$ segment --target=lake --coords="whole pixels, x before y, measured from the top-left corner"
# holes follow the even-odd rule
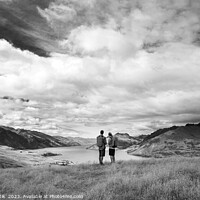
[[[53,153],[62,154],[62,155],[55,156],[46,158],[44,159],[48,159],[49,162],[64,160],[69,160],[76,164],[85,163],[98,163],[98,150],[89,150],[84,146],[76,146],[74,147],[61,147],[51,148],[47,148],[36,150],[30,150],[33,152],[37,153],[41,155],[41,154],[49,152]],[[121,160],[140,160],[145,158],[129,155],[127,154],[125,150],[121,150],[117,149],[116,151],[115,158],[116,156],[116,161]],[[104,157],[104,161],[109,161],[110,163],[110,158],[108,154],[108,149],[106,149],[106,156]]]

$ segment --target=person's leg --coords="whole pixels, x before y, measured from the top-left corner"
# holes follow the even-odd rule
[[[99,150],[99,162],[102,166],[103,164],[103,158],[105,155],[105,150]]]
[[[109,152],[111,163],[115,162],[114,161],[114,149],[109,149]]]
[[[99,164],[102,164],[102,150],[99,150]]]
[[[115,164],[115,150],[114,148],[113,155],[113,161]]]
[[[110,156],[111,160],[111,164],[112,162],[113,164],[114,160],[113,156]]]
[[[112,162],[112,158],[111,149],[109,147],[109,153],[111,164]]]
[[[99,164],[103,163],[102,162],[101,156],[99,156]]]
[[[103,155],[101,158],[101,165],[103,165]]]
[[[102,166],[103,164],[103,159],[105,155],[105,149],[102,150],[102,156],[101,154],[102,158]]]

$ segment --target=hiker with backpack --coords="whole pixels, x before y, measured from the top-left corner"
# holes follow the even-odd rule
[[[109,152],[110,160],[111,158],[111,163],[115,163],[115,149],[117,146],[117,137],[115,137],[112,135],[113,134],[109,132],[108,135],[108,140]]]
[[[99,162],[102,166],[103,164],[103,157],[105,157],[105,152],[107,141],[106,142],[106,137],[103,136],[104,132],[102,129],[100,132],[100,134],[97,138],[97,145],[99,149]]]

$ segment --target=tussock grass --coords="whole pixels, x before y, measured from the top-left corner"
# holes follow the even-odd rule
[[[57,166],[49,167],[6,169],[0,169],[0,194],[17,194],[21,195],[42,194],[74,195],[83,194],[85,200],[200,200],[200,158],[169,158],[167,159],[152,159],[140,161],[120,161],[111,165],[107,162],[104,166],[100,166],[97,164],[85,164],[74,166],[61,167]]]

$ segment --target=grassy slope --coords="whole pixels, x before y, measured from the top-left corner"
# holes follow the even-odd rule
[[[14,168],[21,167],[25,166],[25,164],[21,162],[19,162],[15,160],[8,158],[4,156],[0,155],[0,168]]]
[[[0,190],[1,194],[66,194],[77,194],[84,194],[84,199],[91,200],[156,200],[188,200],[186,199],[196,200],[200,200],[200,158],[172,158],[168,159],[165,159],[138,161],[119,162],[113,165],[107,164],[104,166],[100,166],[96,164],[90,165],[84,165],[61,167],[56,166],[48,168],[35,168],[1,169],[0,172]]]
[[[135,155],[153,157],[162,158],[160,157],[174,156],[179,155],[187,157],[199,157],[200,155],[200,125],[198,124],[199,125],[195,125],[176,127],[175,126],[170,128],[161,129],[157,131],[146,137],[142,143],[140,144],[138,148],[130,148],[128,152],[129,153],[133,155]]]

